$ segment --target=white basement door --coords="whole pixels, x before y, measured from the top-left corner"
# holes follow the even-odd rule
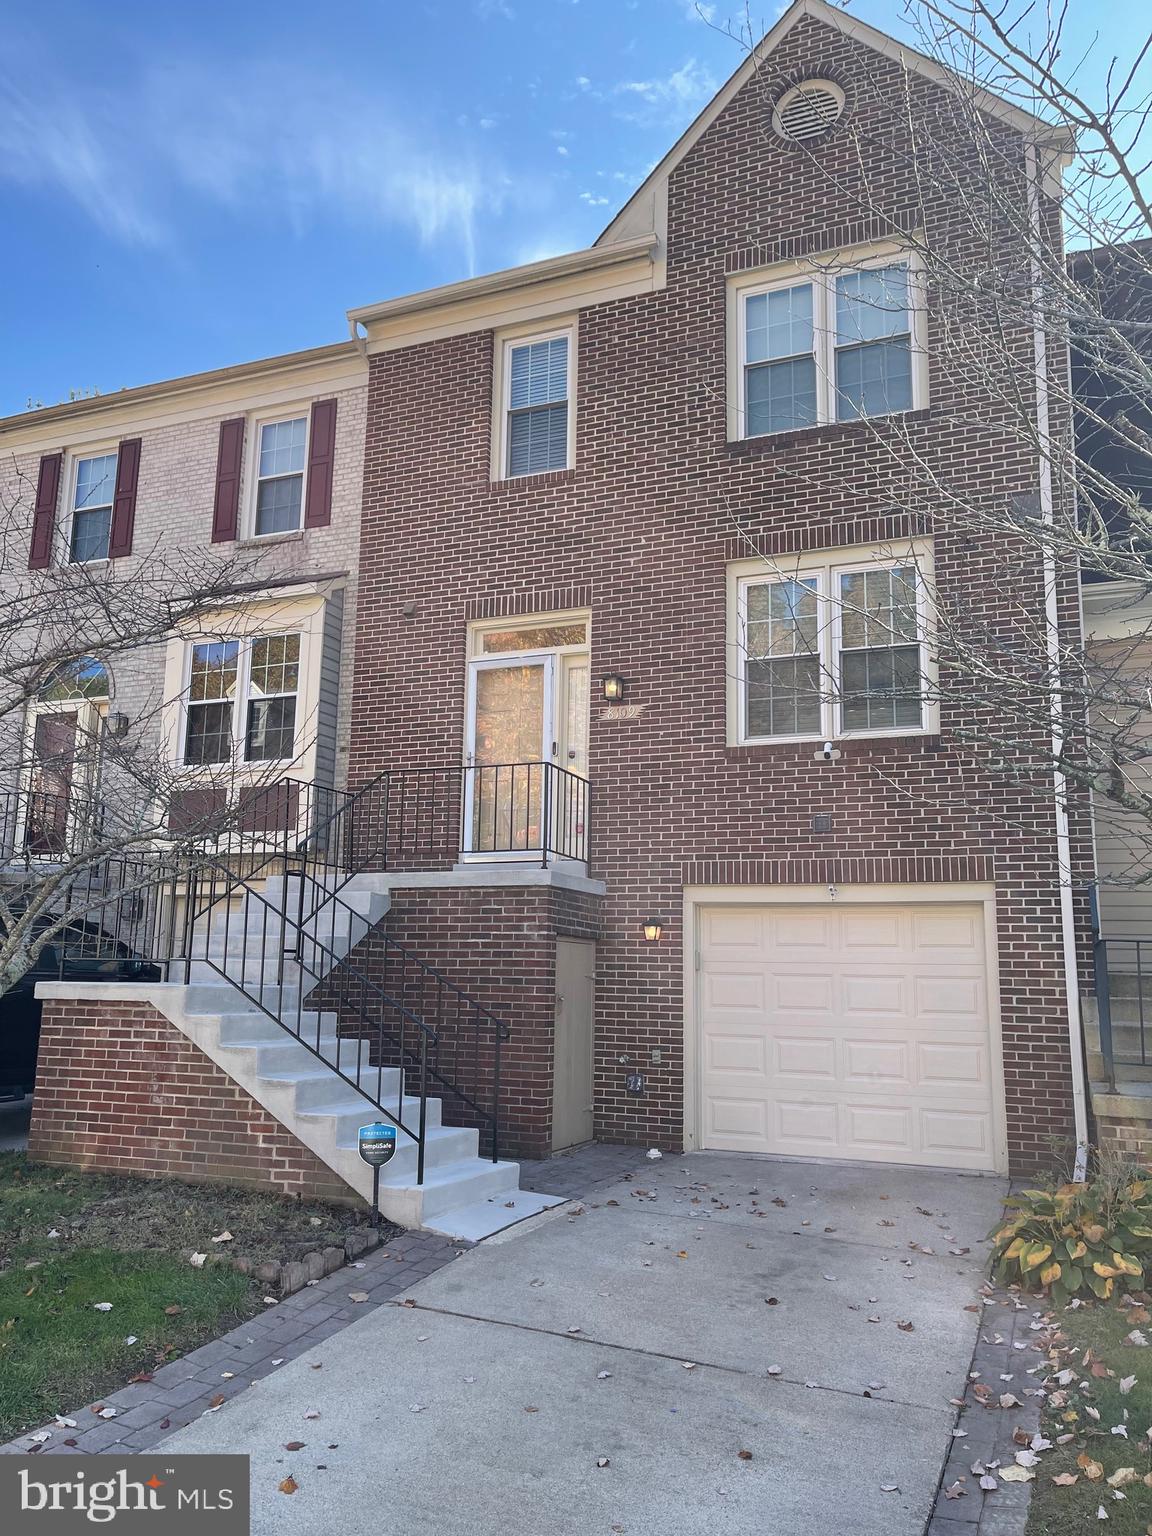
[[[699,991],[701,1144],[704,1148],[990,1170],[996,1167],[995,1103],[992,1081],[988,982],[982,908],[976,904],[829,904],[721,906],[700,909]]]

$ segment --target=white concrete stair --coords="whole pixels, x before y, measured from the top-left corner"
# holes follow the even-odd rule
[[[151,1002],[234,1081],[365,1200],[372,1198],[373,1170],[358,1156],[359,1127],[382,1119],[378,1104],[399,1122],[396,1154],[380,1171],[380,1209],[386,1218],[408,1228],[421,1227],[459,1239],[478,1240],[561,1202],[557,1198],[520,1190],[518,1164],[480,1157],[478,1130],[443,1125],[441,1100],[430,1096],[425,1103],[424,1176],[418,1183],[419,1100],[404,1094],[400,1069],[372,1066],[368,1041],[338,1034],[336,1013],[308,1008],[308,993],[387,914],[390,897],[383,877],[362,873],[332,895],[309,880],[305,882],[306,938],[304,964],[283,957],[286,946],[295,948],[295,929],[279,917],[279,903],[287,899],[290,912],[299,912],[300,877],[273,877],[266,880],[262,898],[252,892],[219,904],[197,922],[187,985],[178,981],[152,986],[102,984],[96,989],[103,998],[121,991],[134,1000]]]

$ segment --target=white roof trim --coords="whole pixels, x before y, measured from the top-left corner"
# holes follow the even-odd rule
[[[900,63],[906,68],[944,86],[954,85],[958,76],[916,50],[822,0],[797,0],[765,35],[599,236],[595,246],[618,243],[628,238],[638,219],[647,227],[652,227],[652,210],[643,205],[659,195],[672,172],[753,75],[764,59],[806,15],[835,29],[863,45]],[[989,92],[977,91],[974,95],[982,110],[1001,118],[1027,137],[1051,139],[1054,126]]]
[[[654,256],[658,240],[654,232],[615,241],[610,247],[596,246],[461,281],[347,310],[347,317],[354,337],[359,326],[490,294],[505,293],[571,275],[619,264],[639,256]]]

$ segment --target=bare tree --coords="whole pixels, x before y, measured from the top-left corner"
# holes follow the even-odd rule
[[[266,588],[251,557],[228,550],[150,548],[129,561],[63,563],[27,571],[30,489],[16,468],[0,515],[0,995],[35,967],[47,946],[66,941],[114,910],[122,939],[133,931],[124,914],[145,918],[144,895],[155,887],[160,867],[174,871],[200,849],[219,850],[277,813],[276,796],[283,765],[203,763],[190,778],[168,739],[185,700],[165,696],[163,659],[165,643],[181,631],[219,642],[222,657],[241,628],[242,599]],[[153,680],[130,717],[108,702],[107,677],[148,672]],[[226,698],[226,680],[210,672],[200,683],[204,699]]]

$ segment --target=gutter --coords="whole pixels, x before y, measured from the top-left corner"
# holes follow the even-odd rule
[[[1088,1141],[1087,1091],[1077,963],[1070,832],[1067,797],[1067,781],[1059,766],[1065,741],[1064,704],[1058,686],[1051,697],[1051,724],[1060,910],[1069,1034],[1069,1058],[1072,1082],[1076,1149],[1073,1180],[1082,1183],[1086,1177]],[[1042,239],[1039,193],[1039,170],[1035,143],[1025,145],[1029,229],[1032,240],[1029,262],[1034,320],[1033,327],[1037,433],[1040,443],[1039,494],[1042,523],[1054,527],[1054,497],[1051,457],[1051,432],[1046,335],[1041,319],[1043,312],[1043,277],[1040,255]],[[1061,659],[1055,559],[1049,542],[1043,552],[1046,650],[1050,678],[1059,681]]]

